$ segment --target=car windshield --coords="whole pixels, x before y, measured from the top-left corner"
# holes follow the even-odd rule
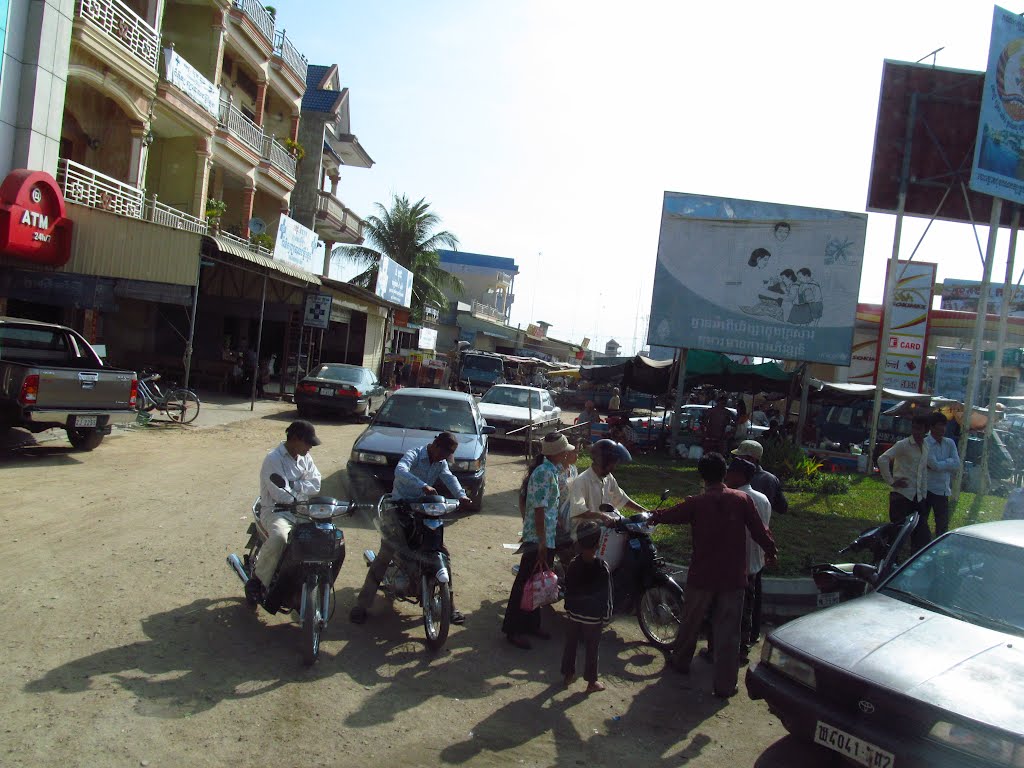
[[[946,614],[974,624],[1024,636],[1024,554],[1019,547],[955,533],[936,541],[920,553],[881,588],[880,593]]]
[[[464,359],[463,368],[466,372],[471,370],[477,372],[498,374],[499,375],[503,373],[503,364],[501,359],[497,358],[478,356],[469,356]]]
[[[439,432],[446,431],[457,434],[476,434],[477,426],[470,403],[460,400],[426,396],[400,395],[389,398],[379,410],[374,421],[374,425]]]
[[[350,383],[360,383],[363,379],[363,369],[357,367],[353,367],[337,365],[325,364],[315,373],[315,377]]]
[[[531,407],[536,410],[541,410],[540,393],[525,389],[518,389],[500,386],[491,388],[481,399],[481,403],[522,407],[527,408]]]

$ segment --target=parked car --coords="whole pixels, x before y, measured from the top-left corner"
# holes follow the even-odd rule
[[[680,428],[680,440],[685,443],[692,442],[698,439],[703,427],[703,420],[712,406],[696,404],[688,404],[683,406]],[[673,421],[672,411],[666,411],[649,416],[633,417],[629,419],[630,427],[637,433],[654,433],[662,429],[670,432]],[[755,425],[748,423],[748,438],[757,440],[759,436],[768,431],[767,427]],[[735,408],[726,408],[730,415],[730,424],[728,429],[730,436],[735,430],[738,413]]]
[[[449,463],[450,468],[472,500],[472,509],[477,512],[482,505],[485,488],[488,439],[495,429],[487,425],[472,394],[425,388],[403,388],[390,396],[355,442],[347,465],[351,495],[359,501],[375,500],[379,495],[392,490],[395,466],[407,451],[430,443],[442,431],[451,432],[459,442],[454,457]],[[445,489],[444,495],[454,497],[453,489]]]
[[[561,410],[554,402],[550,392],[542,388],[516,385],[495,385],[489,389],[479,401],[479,409],[488,424],[496,429],[492,439],[525,443],[529,430],[520,428],[533,424],[534,440],[539,439],[548,431],[557,428],[560,422]]]
[[[300,416],[308,416],[315,412],[329,412],[347,415],[368,416],[377,410],[387,397],[387,390],[370,370],[363,367],[339,363],[324,363],[318,370],[302,379],[295,391],[295,403]]]
[[[902,768],[917,766],[1024,766],[1024,546],[1024,521],[1001,521],[963,527],[934,540],[865,596],[804,616],[773,631],[764,642],[760,662],[746,673],[746,685],[751,698],[764,700],[792,735],[818,743],[862,765]]]

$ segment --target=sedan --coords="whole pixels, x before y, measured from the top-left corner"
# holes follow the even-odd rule
[[[479,402],[479,409],[489,425],[495,428],[495,440],[525,442],[529,431],[523,428],[533,424],[534,439],[538,439],[545,432],[557,428],[560,422],[561,411],[548,391],[541,388],[516,385],[495,385],[486,392]]]
[[[471,498],[473,511],[481,510],[485,488],[488,436],[494,432],[493,427],[487,426],[472,396],[466,393],[424,388],[403,388],[394,393],[384,404],[362,434],[355,441],[347,467],[352,496],[362,502],[393,488],[395,466],[407,451],[431,443],[440,431],[452,433],[458,441],[458,447],[448,466]],[[444,496],[455,497],[454,489],[447,488]]]
[[[866,596],[809,615],[778,628],[766,638],[759,663],[745,674],[750,698],[764,699],[790,733],[818,744],[857,764],[887,768],[918,766],[1024,766],[1024,521],[1003,521],[966,526],[934,540]],[[859,565],[868,581],[874,577],[871,568]]]
[[[307,416],[315,412],[329,412],[347,415],[368,416],[383,404],[388,392],[370,370],[363,367],[339,363],[324,363],[315,372],[300,381],[295,392],[295,402],[299,416]]]

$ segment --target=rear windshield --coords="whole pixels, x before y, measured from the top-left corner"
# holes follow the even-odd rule
[[[476,434],[477,425],[472,408],[469,403],[461,400],[445,399],[427,396],[399,395],[390,397],[379,410],[374,421],[374,425],[439,432],[446,431],[458,434]]]
[[[345,366],[330,365],[328,364],[321,366],[315,377],[351,383],[360,383],[364,381],[365,375],[364,369]]]
[[[88,345],[80,342],[73,336],[60,329],[42,327],[2,325],[0,329],[0,359],[27,365],[56,366],[102,367],[102,364]]]
[[[503,364],[501,358],[496,358],[480,356],[470,356],[465,358],[463,365],[464,370],[472,370],[484,372],[501,374],[503,371]]]

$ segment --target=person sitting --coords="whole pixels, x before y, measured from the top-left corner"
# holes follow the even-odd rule
[[[593,400],[587,400],[584,409],[574,423],[582,425],[581,430],[582,439],[584,440],[587,446],[592,442],[593,430],[593,425],[602,423],[602,419]]]

